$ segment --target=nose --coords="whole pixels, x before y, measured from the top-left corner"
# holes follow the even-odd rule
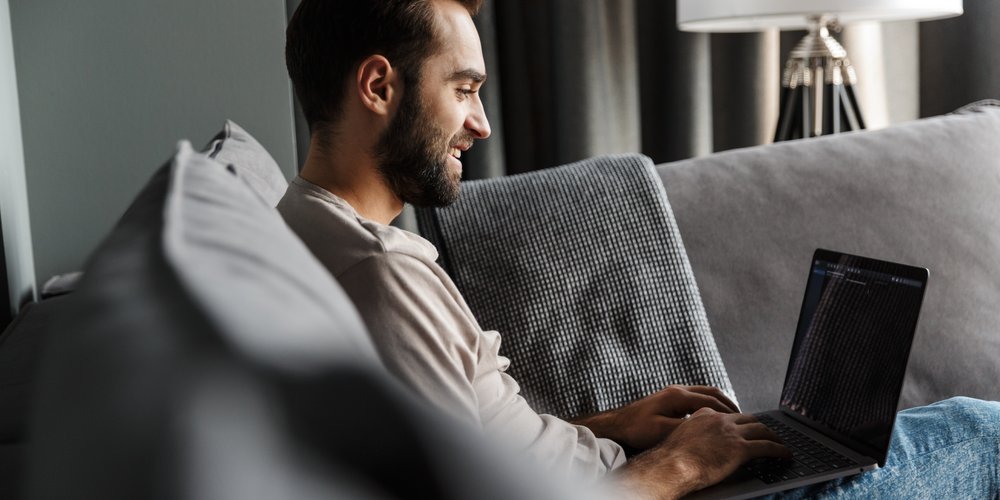
[[[470,131],[475,138],[480,139],[485,139],[489,137],[491,133],[491,129],[482,104],[481,100],[476,100],[475,108],[466,118],[465,128]]]

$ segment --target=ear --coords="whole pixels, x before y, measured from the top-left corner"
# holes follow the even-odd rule
[[[388,115],[394,99],[399,93],[400,80],[398,71],[393,68],[388,59],[380,55],[372,55],[360,63],[357,73],[357,92],[364,106],[376,114]]]

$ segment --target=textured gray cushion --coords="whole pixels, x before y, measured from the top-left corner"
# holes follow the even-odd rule
[[[744,409],[758,410],[777,405],[794,334],[811,254],[817,246],[930,268],[930,278],[903,392],[902,406],[922,405],[957,394],[1000,400],[1000,201],[1000,110],[991,109],[964,115],[932,118],[885,129],[743,149],[659,166],[659,173],[668,192],[719,348]]]
[[[206,153],[212,158],[221,163],[233,166],[248,185],[272,207],[280,200],[288,186],[287,180],[274,159],[257,140],[241,127],[231,120],[227,120],[223,128],[206,148]]]
[[[732,391],[714,343],[691,271],[664,192],[649,159],[635,154],[597,158],[522,175],[463,183],[460,201],[447,208],[421,213],[424,233],[432,236],[445,258],[447,268],[483,328],[499,331],[503,337],[501,352],[513,359],[510,372],[535,410],[567,417],[617,407],[671,384],[708,384]]]

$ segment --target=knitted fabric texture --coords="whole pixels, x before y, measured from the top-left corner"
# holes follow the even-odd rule
[[[511,358],[510,374],[520,383],[522,393],[536,411],[566,418],[615,408],[672,384],[716,385],[730,395],[734,394],[709,326],[701,298],[664,189],[649,157],[615,154],[530,173],[463,183],[460,201],[446,208],[418,211],[421,232],[438,247],[444,265],[483,328],[503,334],[501,354]]]

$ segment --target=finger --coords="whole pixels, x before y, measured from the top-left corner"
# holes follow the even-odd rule
[[[788,448],[781,444],[767,440],[752,440],[746,442],[746,447],[748,458],[768,457],[785,458],[792,458],[792,452]]]
[[[660,435],[665,436],[669,435],[675,429],[680,425],[687,421],[687,418],[660,417],[657,421]]]
[[[669,417],[678,417],[693,413],[702,408],[709,408],[721,413],[732,413],[728,407],[716,398],[687,390],[684,386],[671,386],[648,398],[640,401],[647,402],[653,406],[647,407],[657,414]]]
[[[736,414],[732,417],[734,418],[733,422],[737,424],[746,424],[755,423],[759,421],[753,414],[741,413],[740,414]]]
[[[679,402],[687,413],[692,413],[697,410],[703,408],[710,408],[721,413],[733,413],[732,409],[717,398],[707,395],[695,392],[686,392],[681,397]]]
[[[740,426],[740,431],[745,440],[767,440],[779,443],[783,442],[772,430],[765,425],[758,422],[744,424]]]
[[[707,386],[687,386],[686,389],[692,392],[698,393],[713,397],[717,399],[726,406],[730,410],[726,413],[739,413],[740,411],[739,407],[722,391],[719,388]]]
[[[690,414],[691,417],[709,414],[714,414],[718,413],[710,408],[704,407]]]

